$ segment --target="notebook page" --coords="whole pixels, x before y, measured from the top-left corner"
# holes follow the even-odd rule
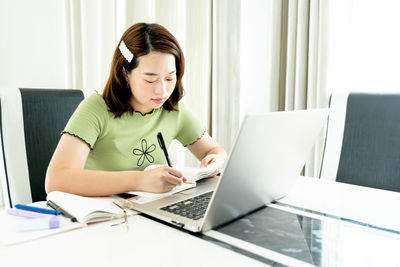
[[[202,178],[204,178],[208,177],[214,173],[218,170],[221,164],[217,162],[214,162],[202,168],[190,167],[184,167],[180,170],[183,172],[184,177],[186,177],[190,182],[194,182]]]
[[[185,190],[195,187],[196,185],[195,183],[191,184],[187,184],[185,183],[180,186],[173,187],[175,188],[171,190],[171,191],[163,193],[155,193],[140,191],[132,191],[126,192],[129,194],[140,196],[152,201],[153,200],[160,199]]]
[[[176,167],[176,169],[180,170],[183,174],[184,177],[188,179],[189,182],[195,182],[200,179],[203,178],[209,177],[210,175],[214,173],[221,167],[223,163],[221,162],[213,162],[206,166],[201,168],[199,167],[184,167],[186,166],[180,167]],[[160,165],[154,164],[156,165],[151,165],[145,168],[145,170],[156,168],[162,166],[166,166],[164,165]]]
[[[112,198],[108,197],[85,197],[77,195],[56,191],[50,192],[47,197],[47,200],[51,200],[61,207],[67,212],[76,217],[77,220],[82,223],[85,222],[85,217],[89,214],[98,211],[107,212],[113,214],[120,214],[122,210],[112,203]]]

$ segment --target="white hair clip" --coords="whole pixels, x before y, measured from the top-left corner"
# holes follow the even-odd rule
[[[127,47],[124,41],[122,40],[119,46],[119,49],[122,54],[124,57],[128,62],[129,63],[131,63],[132,59],[133,59],[134,55]]]

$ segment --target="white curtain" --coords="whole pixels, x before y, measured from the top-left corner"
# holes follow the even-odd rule
[[[322,6],[319,0],[266,0],[228,1],[214,1],[214,19],[213,82],[212,92],[213,100],[213,132],[219,142],[230,152],[242,119],[246,113],[259,113],[273,111],[305,109],[327,107],[327,96],[323,87],[324,79],[323,67],[325,63],[321,55],[324,51],[321,29],[323,23],[321,18]],[[309,159],[305,173],[309,176],[317,176],[320,164],[321,152],[323,140],[321,134],[321,139],[316,146],[315,154]]]
[[[282,16],[285,22],[287,16],[286,71],[280,74],[285,78],[285,88],[283,92],[285,96],[285,103],[283,109],[288,110],[324,108],[328,107],[328,97],[326,88],[323,87],[325,74],[323,67],[326,63],[321,56],[326,48],[324,45],[324,33],[323,28],[326,17],[323,14],[324,6],[322,0],[290,0],[282,6]],[[320,136],[316,143],[314,152],[307,161],[304,174],[307,176],[316,177],[318,176],[322,158],[325,130]],[[285,35],[285,26],[282,24],[282,31]],[[285,44],[282,44],[284,50]]]
[[[240,118],[240,111],[239,106],[241,101],[240,96],[240,41],[241,37],[240,24],[240,14],[241,0],[221,0],[217,1],[213,1],[213,33],[212,68],[212,93],[211,98],[212,108],[211,112],[212,116],[212,135],[228,153],[235,139],[237,131],[240,125],[239,116]]]
[[[210,124],[209,116],[210,108],[209,102],[210,96],[211,70],[211,1],[150,0],[146,1],[132,0],[109,1],[85,0],[65,0],[65,22],[68,64],[67,69],[67,87],[83,89],[87,94],[95,90],[101,93],[109,74],[111,61],[117,43],[125,30],[136,22],[158,23],[164,26],[176,37],[184,52],[186,60],[186,68],[183,82],[186,92],[184,100],[208,128]],[[176,141],[170,147],[172,160],[178,165],[198,165],[198,161]]]

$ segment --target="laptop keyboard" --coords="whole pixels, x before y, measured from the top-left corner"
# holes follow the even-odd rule
[[[204,217],[209,202],[213,192],[209,192],[189,199],[172,204],[161,208],[163,210],[184,217],[195,220],[198,220]]]

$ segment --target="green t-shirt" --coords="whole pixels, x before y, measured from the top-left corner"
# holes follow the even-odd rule
[[[154,164],[165,164],[166,160],[162,150],[158,144],[157,133],[161,131],[167,148],[173,139],[176,139],[185,146],[192,144],[202,137],[205,132],[205,128],[181,100],[175,107],[178,111],[168,111],[163,108],[154,109],[151,113],[143,115],[139,112],[130,113],[126,112],[119,118],[114,118],[114,114],[110,111],[104,100],[100,94],[96,93],[82,101],[71,117],[63,132],[78,137],[87,143],[91,148],[85,165],[85,169],[112,171],[137,170],[142,170],[148,166]]]

